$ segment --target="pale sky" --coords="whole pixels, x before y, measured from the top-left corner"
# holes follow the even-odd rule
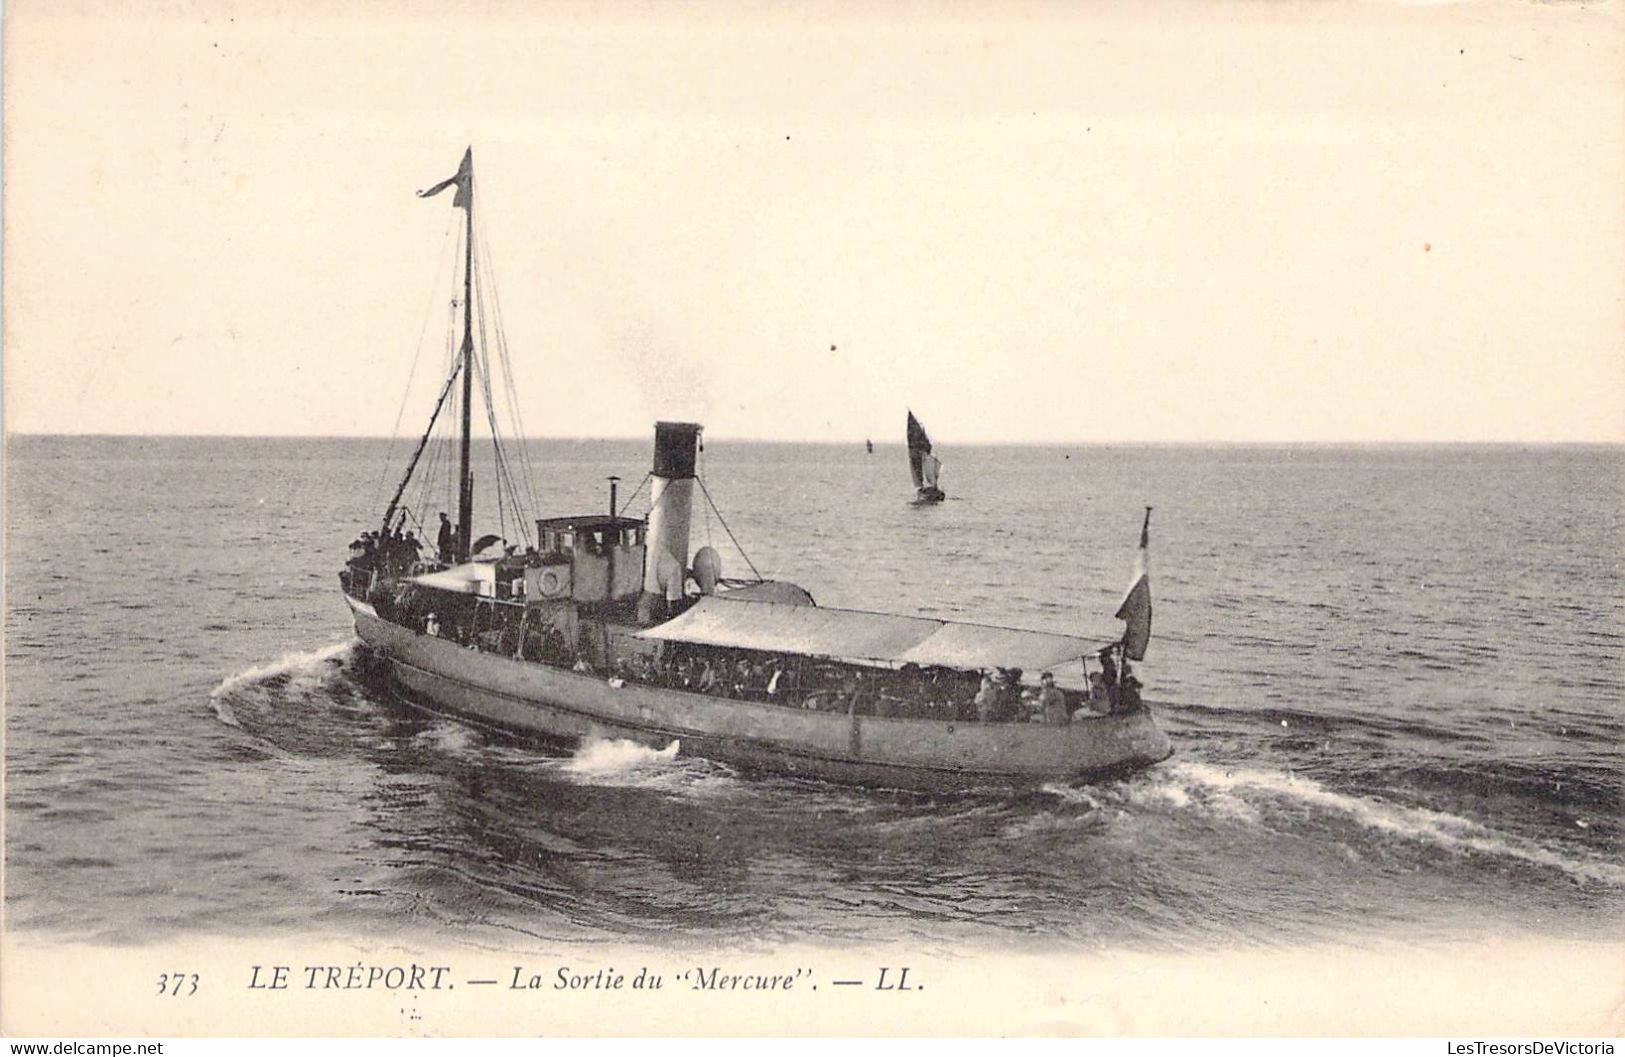
[[[390,435],[427,319],[431,321],[401,430],[415,433],[432,404],[447,312],[450,194],[420,202],[412,193],[452,174],[466,144],[474,146],[479,220],[491,254],[526,427],[541,436],[646,436],[654,418],[699,419],[714,437],[901,442],[904,408],[913,407],[941,445],[999,441],[1625,441],[1625,20],[1616,4],[1181,3],[1083,4],[651,4],[368,4],[343,17],[331,3],[152,5],[170,13],[134,18],[123,3],[25,1],[5,10],[4,425],[17,432]]]

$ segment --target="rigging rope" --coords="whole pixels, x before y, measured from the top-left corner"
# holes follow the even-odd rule
[[[646,474],[644,478],[622,506],[616,516],[623,516],[625,512],[636,498],[642,491],[652,478],[652,472]]]
[[[499,520],[499,534],[505,541],[507,532],[503,493],[502,454],[490,389],[490,372],[486,351],[488,347],[484,314],[481,308],[483,291],[480,284],[476,284],[475,301],[476,319],[480,337],[479,343],[472,350],[479,375],[480,391],[484,400],[487,420],[491,433],[495,483],[494,492],[496,496]]]
[[[376,499],[381,495],[387,479],[388,469],[393,460],[396,442],[399,438],[400,425],[411,394],[412,384],[421,355],[429,321],[433,315],[435,298],[431,295],[426,309],[418,341],[414,349],[414,355],[385,456],[381,463],[379,478],[373,491],[373,505],[375,509]],[[455,255],[446,251],[455,247],[455,241],[450,238],[455,220],[455,215],[448,218],[442,237],[442,251],[441,260],[435,271],[432,292],[441,289],[440,279],[448,258],[454,261]]]
[[[401,509],[423,528],[416,511],[429,510],[437,476],[444,467],[444,508],[454,508],[460,498],[460,423],[464,409],[460,388],[451,384],[464,365],[458,332],[459,314],[472,342],[476,326],[479,340],[472,345],[469,368],[477,372],[493,446],[494,477],[500,530],[506,540],[508,514],[514,514],[523,541],[530,541],[530,513],[540,509],[534,469],[524,431],[518,391],[501,316],[500,296],[495,286],[489,246],[483,230],[473,228],[468,211],[463,211],[460,224],[454,210],[442,239],[447,249],[435,274],[435,289],[440,289],[449,258],[452,281],[460,290],[467,284],[469,305],[454,296],[448,303],[443,375],[447,381],[389,509]],[[505,448],[498,421],[489,329],[494,329],[497,364],[501,370],[500,389],[519,444],[518,464]],[[433,299],[424,319],[405,394],[397,415],[390,451],[394,450],[433,309]],[[387,454],[374,492],[382,493],[391,459]],[[414,477],[418,482],[415,505],[401,502]],[[474,251],[468,255],[452,252],[466,238]],[[451,414],[442,415],[449,402]]]
[[[451,457],[455,443],[461,403],[461,392],[459,386],[452,393],[451,413],[441,419],[441,425],[431,456],[429,467],[423,474],[419,492],[419,507],[429,507],[431,495],[438,483],[437,478],[443,468],[445,476],[442,492],[436,505],[440,511],[457,509],[456,459]],[[461,363],[458,335],[458,311],[461,304],[461,299],[455,296],[448,300],[443,355],[443,373],[460,369]],[[461,255],[455,255],[452,278],[455,285],[460,288]]]
[[[393,518],[401,498],[409,484],[420,457],[431,436],[440,411],[456,377],[456,371],[445,382],[431,416],[430,422],[417,446],[408,465],[405,475],[386,509],[384,520],[384,526],[387,531],[390,522]]]
[[[444,436],[435,439],[423,471],[417,497],[417,505],[419,509],[428,509],[430,505],[431,493],[437,481],[445,448]]]
[[[726,522],[711,497],[703,479],[697,476],[696,478],[708,503],[717,516],[718,521],[759,581],[764,579],[729,528]]]
[[[499,356],[502,367],[509,413],[515,430],[515,439],[519,446],[520,474],[526,489],[526,496],[532,511],[540,511],[541,503],[535,488],[537,477],[530,457],[527,432],[524,426],[511,358],[507,344],[500,302],[500,285],[496,282],[494,267],[485,235],[481,231],[476,246],[485,274],[490,279],[491,306]]]
[[[697,480],[703,478],[703,470],[705,459],[704,447],[702,442],[697,453],[695,474]],[[709,503],[704,511],[705,521],[706,545],[712,546],[712,533],[711,528],[710,505]]]
[[[481,390],[485,400],[488,422],[492,435],[500,529],[506,541],[506,516],[503,505],[503,493],[506,488],[525,541],[529,541],[529,534],[524,529],[524,521],[520,519],[522,499],[514,482],[511,467],[501,444],[495,406],[491,391],[491,376],[489,347],[483,298],[478,299],[478,322],[481,339],[480,345],[475,349],[481,371]],[[485,285],[482,281],[478,286],[483,295]]]

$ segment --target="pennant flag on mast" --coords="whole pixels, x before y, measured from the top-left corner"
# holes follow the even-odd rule
[[[1149,578],[1149,519],[1152,508],[1147,506],[1130,586],[1115,616],[1126,623],[1123,644],[1124,654],[1131,660],[1143,660],[1151,633],[1152,605]]]
[[[455,185],[457,189],[454,196],[454,207],[467,208],[470,200],[470,187],[472,176],[471,147],[466,150],[459,169],[455,175],[426,190],[417,192],[418,197],[425,198],[436,195],[447,188]]]

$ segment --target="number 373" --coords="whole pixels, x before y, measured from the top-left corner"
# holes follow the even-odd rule
[[[196,993],[199,981],[199,973],[160,973],[157,983],[157,995],[184,996],[190,996]]]

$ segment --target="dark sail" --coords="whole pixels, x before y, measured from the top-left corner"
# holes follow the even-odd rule
[[[923,470],[923,456],[932,452],[931,443],[923,428],[910,410],[907,416],[907,440],[911,473],[916,489],[924,487],[925,481]]]

